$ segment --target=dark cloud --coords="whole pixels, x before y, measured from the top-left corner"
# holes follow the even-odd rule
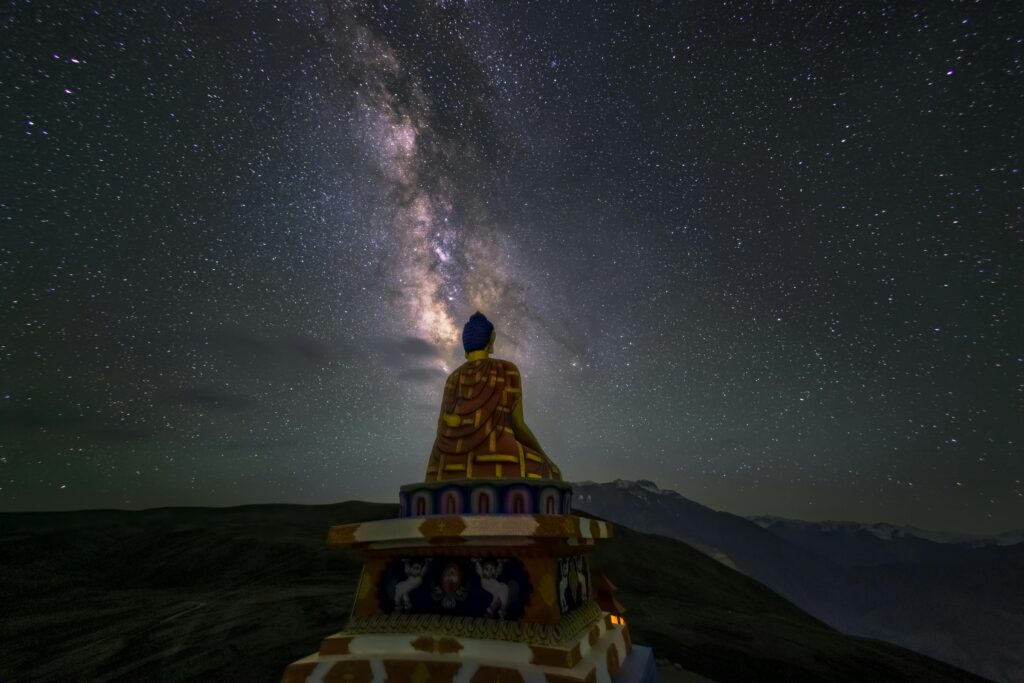
[[[412,336],[407,336],[399,339],[395,339],[380,337],[369,340],[372,347],[380,352],[385,363],[394,366],[410,365],[426,361],[443,359],[445,355],[442,348],[423,338]]]
[[[275,347],[271,340],[265,336],[255,334],[236,329],[225,328],[216,331],[209,339],[216,349],[222,350],[236,357],[243,358],[254,356],[269,356],[275,354]]]
[[[246,331],[241,329],[223,328],[211,335],[210,340],[214,347],[240,359],[256,357],[288,357],[318,364],[326,362],[332,356],[332,349],[330,345],[320,340],[297,333],[290,333],[282,335],[272,335]]]
[[[5,406],[0,408],[0,433],[17,434],[32,432],[39,430],[64,429],[81,421],[81,417],[70,412],[48,407],[37,407]]]
[[[277,450],[288,448],[295,448],[300,446],[304,443],[303,439],[296,437],[288,437],[277,439],[234,439],[229,441],[223,446],[224,450],[231,451],[254,451]]]
[[[90,442],[111,443],[123,443],[140,440],[153,435],[153,430],[140,426],[122,423],[111,417],[102,415],[86,417],[72,410],[48,406],[33,407],[15,406],[0,407],[0,434],[15,436],[37,433],[57,433],[66,436],[78,437]]]
[[[421,367],[417,368],[409,368],[399,371],[398,378],[405,381],[431,383],[444,381],[447,375],[444,371],[438,368]]]
[[[295,332],[280,334],[263,333],[234,328],[221,328],[211,335],[209,341],[215,354],[233,363],[251,368],[264,374],[291,376],[301,376],[313,371],[319,371],[337,362],[358,362],[364,357],[364,353],[349,343],[337,340],[325,340]]]
[[[239,396],[215,387],[188,387],[180,389],[166,390],[158,393],[157,398],[167,403],[231,411],[243,410],[253,405],[253,401],[245,397]]]
[[[398,342],[398,348],[400,352],[408,356],[420,358],[431,359],[441,358],[443,354],[441,348],[427,340],[417,337],[410,336],[403,339]]]
[[[413,336],[407,336],[399,339],[378,338],[373,340],[373,346],[382,353],[377,359],[385,365],[394,369],[399,380],[420,383],[442,382],[448,374],[438,366],[436,362],[446,360],[446,355],[440,347],[424,339]]]
[[[88,425],[82,426],[79,432],[83,437],[93,442],[117,444],[128,443],[143,440],[156,434],[152,429],[134,426],[114,426],[102,425]]]
[[[329,345],[311,337],[300,335],[291,335],[277,339],[277,347],[282,353],[308,362],[315,365],[324,365],[331,359],[332,349]]]

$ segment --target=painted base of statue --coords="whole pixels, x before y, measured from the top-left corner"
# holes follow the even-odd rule
[[[615,604],[593,586],[588,557],[596,542],[612,534],[608,524],[567,514],[465,514],[410,516],[389,520],[332,527],[327,543],[352,547],[365,558],[351,616],[342,631],[324,639],[318,652],[290,665],[282,678],[287,683],[322,681],[427,681],[453,683],[457,681],[558,682],[649,681],[653,678],[620,678],[620,673],[634,649],[623,616],[605,608]],[[539,486],[533,498],[543,499],[545,486],[564,483],[531,481]],[[491,490],[498,481],[485,481],[480,484]]]

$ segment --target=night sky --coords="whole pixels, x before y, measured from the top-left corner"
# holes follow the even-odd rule
[[[736,513],[896,523],[959,531],[997,532],[1024,524],[1024,2],[526,2],[341,3],[336,1],[68,2],[6,2],[0,12],[0,510],[396,500],[399,484],[422,480],[434,433],[444,376],[461,362],[460,327],[477,308],[497,324],[497,353],[523,370],[526,420],[569,481],[647,478],[703,504]]]

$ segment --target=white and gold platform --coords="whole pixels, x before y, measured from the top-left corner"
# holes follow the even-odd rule
[[[490,491],[516,505],[517,490],[496,490],[497,482],[462,482],[458,499],[467,505],[457,514],[415,516],[415,505],[403,504],[401,518],[331,527],[327,543],[351,547],[362,555],[364,564],[349,620],[341,631],[324,639],[318,652],[288,665],[282,683],[316,682],[551,683],[615,683],[633,648],[620,604],[595,588],[588,560],[595,543],[612,535],[610,524],[571,515],[559,481],[558,514],[474,514],[467,512],[479,490]],[[549,481],[505,482],[531,491],[525,509],[542,510]],[[455,489],[440,487],[430,493],[440,502]]]

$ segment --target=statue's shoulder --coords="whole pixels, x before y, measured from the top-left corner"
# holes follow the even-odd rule
[[[445,384],[446,389],[451,388],[457,385],[459,377],[464,365],[460,365],[453,370],[448,375],[446,379]]]
[[[496,358],[492,358],[491,361],[504,372],[507,373],[519,374],[518,367],[512,362],[507,360]]]
[[[496,373],[505,376],[511,375],[516,376],[520,375],[518,367],[513,362],[498,358],[491,357],[481,361],[467,361],[454,370],[448,377],[448,381],[458,381],[458,377],[464,372],[472,375],[476,375],[482,372],[487,373]]]
[[[520,372],[517,366],[513,362],[501,359],[493,359],[496,364],[491,372],[502,377],[506,388],[517,392],[521,386]]]

